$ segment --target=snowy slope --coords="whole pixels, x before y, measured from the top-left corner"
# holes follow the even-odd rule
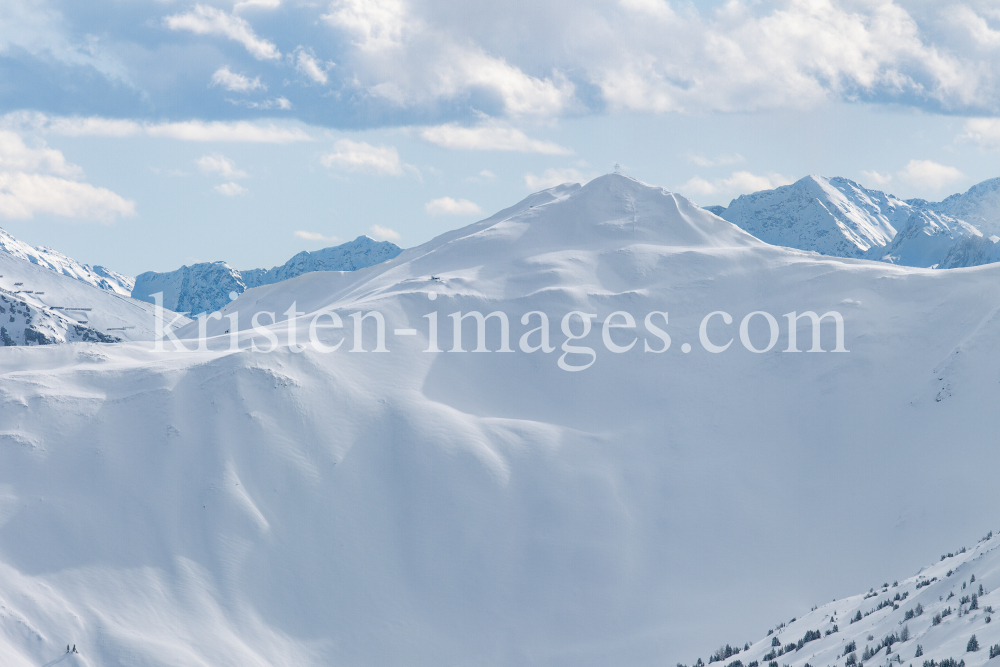
[[[762,636],[768,618],[781,618],[936,558],[935,544],[959,542],[993,524],[1000,463],[993,416],[999,395],[1000,265],[941,272],[832,257],[767,245],[685,199],[615,174],[579,186],[560,186],[377,265],[351,272],[312,273],[246,291],[221,312],[240,318],[236,352],[225,320],[207,322],[213,338],[207,350],[155,351],[147,344],[0,349],[0,652],[12,666],[43,664],[61,658],[67,642],[80,647],[79,665],[662,665],[688,659],[723,636]],[[452,312],[508,313],[512,353],[427,353],[430,317],[437,312],[439,350],[453,350]],[[785,312],[842,312],[847,353],[789,353]],[[773,350],[756,355],[740,342],[740,321],[754,310],[773,313],[782,328]],[[387,353],[355,352],[353,312],[384,315]],[[521,350],[524,313],[549,313],[552,352]],[[345,326],[318,332],[332,353],[300,348],[319,309],[338,312]],[[569,342],[560,319],[572,310],[597,315],[587,338]],[[607,330],[612,345],[637,344],[618,355],[607,348],[601,323],[616,310],[634,315],[636,329]],[[286,313],[293,304],[302,317],[255,333],[249,322],[256,312]],[[731,325],[715,316],[705,333],[726,352],[710,354],[700,342],[699,325],[714,310],[733,314]],[[643,321],[650,311],[669,311],[670,348]],[[745,337],[761,350],[769,342],[763,316],[756,316]],[[592,348],[594,364],[579,373],[560,370],[559,359],[581,366],[592,358],[573,344]],[[474,321],[465,321],[463,350],[477,346]],[[362,349],[373,349],[374,321],[364,323]],[[501,347],[493,318],[485,346]],[[827,321],[820,342],[827,351],[835,343]],[[800,322],[798,348],[808,348],[808,328]]]
[[[28,312],[35,326],[28,325],[25,317],[17,316],[17,322],[11,321],[12,313],[0,313],[0,325],[6,325],[12,341],[19,345],[26,344],[23,333],[26,327],[58,342],[86,340],[102,340],[106,337],[128,341],[153,340],[155,331],[155,306],[137,301],[113,291],[99,288],[85,282],[0,252],[0,289],[6,297],[20,303],[14,308],[19,312]],[[175,314],[164,312],[165,323],[172,322]],[[179,318],[177,325],[189,322],[186,318]]]
[[[284,264],[269,270],[255,269],[240,272],[222,261],[185,266],[173,272],[147,272],[137,276],[132,294],[133,298],[153,303],[152,295],[163,291],[163,306],[169,309],[194,315],[217,311],[230,302],[233,294],[242,294],[247,288],[276,283],[308,272],[321,271],[351,271],[376,264],[396,256],[401,252],[401,248],[389,242],[379,242],[362,235],[352,242],[312,252],[303,251]]]
[[[848,179],[808,176],[793,184],[742,196],[732,201],[721,216],[760,239],[772,244],[818,252],[825,255],[864,258],[888,245],[913,212],[912,206],[886,193],[867,189]]]
[[[134,285],[134,279],[101,266],[92,266],[80,263],[53,249],[42,247],[33,247],[17,239],[4,230],[0,228],[0,252],[10,256],[36,265],[96,287],[129,297]]]
[[[737,653],[724,657],[728,651],[715,651],[709,661],[725,665],[767,665],[773,661],[788,666],[864,664],[876,665],[941,663],[950,659],[969,667],[981,667],[1000,655],[1000,619],[995,613],[1000,607],[1000,549],[991,532],[972,549],[962,548],[942,556],[938,562],[905,579],[886,581],[864,593],[818,606],[806,614],[769,630],[766,637],[748,646],[742,642],[736,642]]]

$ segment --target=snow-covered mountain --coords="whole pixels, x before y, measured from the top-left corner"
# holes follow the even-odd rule
[[[255,269],[240,272],[248,288],[275,283],[310,272],[319,271],[352,271],[381,263],[397,256],[403,251],[400,247],[388,241],[376,241],[365,234],[348,243],[315,251],[304,251],[297,254],[284,264],[269,270]]]
[[[995,522],[995,493],[1000,477],[995,421],[1000,372],[1000,264],[944,272],[827,256],[766,244],[679,196],[616,174],[535,194],[507,210],[358,271],[311,273],[249,290],[206,324],[213,339],[172,353],[141,343],[0,349],[0,654],[12,667],[52,663],[75,643],[80,665],[535,665],[541,667],[674,664],[722,638],[763,636],[767,619],[782,618],[894,575],[902,577]],[[842,353],[833,315],[821,323],[816,353],[814,346],[808,312],[842,315]],[[385,352],[374,352],[381,316]],[[809,620],[785,644],[818,627]]]
[[[957,195],[937,204],[919,200],[903,201],[889,194],[866,188],[848,179],[809,176],[791,185],[739,197],[726,208],[708,207],[712,211],[768,243],[818,252],[827,255],[876,260],[909,266],[945,268],[945,257],[949,255],[948,268],[975,265],[959,263],[982,257],[983,245],[977,240],[984,235],[977,227],[983,215],[993,215],[1000,224],[1000,196],[995,192],[1000,180],[984,182],[964,195]]]
[[[957,268],[977,266],[991,263],[1000,262],[1000,238],[994,235],[989,237],[981,235],[968,237],[953,245],[944,256],[937,268]]]
[[[951,266],[945,266],[947,257],[954,252],[956,246],[965,242],[978,243],[984,236],[975,226],[947,215],[924,209],[916,209],[902,226],[887,247],[876,249],[869,258],[903,265],[920,267],[955,268]],[[960,266],[971,266],[974,264],[963,264]]]
[[[902,580],[885,581],[864,593],[813,607],[808,613],[778,624],[767,632],[767,636],[755,642],[728,644],[710,654],[708,663],[718,662],[720,667],[753,667],[779,664],[797,667],[809,665],[850,666],[897,664],[952,667],[981,667],[1000,657],[1000,583],[1000,548],[991,530],[973,549],[962,548],[941,556],[939,561]]]
[[[126,296],[130,295],[134,285],[134,279],[101,266],[94,266],[82,264],[63,254],[50,248],[31,246],[17,239],[4,230],[0,228],[0,252],[99,288]]]
[[[767,243],[814,251],[833,256],[865,258],[889,244],[913,213],[912,207],[905,202],[885,193],[868,189],[848,179],[808,176],[790,185],[741,196],[730,203],[721,216]]]
[[[994,178],[972,186],[967,192],[953,195],[940,202],[933,203],[916,200],[929,209],[963,220],[976,226],[986,237],[993,236],[1000,236],[1000,178]]]
[[[163,292],[163,306],[176,312],[188,313],[193,316],[205,312],[214,312],[247,289],[240,272],[222,261],[195,264],[191,266],[184,266],[177,270],[163,273],[147,272],[137,276],[132,298],[151,303],[155,301],[152,295]]]
[[[2,345],[28,345],[82,341],[107,342],[113,340],[136,341],[154,339],[156,306],[134,300],[109,289],[103,289],[69,275],[29,262],[10,254],[0,252],[0,292],[7,301],[2,304],[7,311],[0,313],[0,325],[8,329]],[[174,313],[163,312],[166,323],[174,320]],[[188,320],[182,317],[174,325],[186,324]]]
[[[105,343],[120,342],[121,338],[100,332],[72,318],[65,312],[41,309],[14,294],[0,289],[0,346],[18,346],[45,345],[70,342],[90,342]]]
[[[236,296],[251,288],[276,283],[308,272],[321,271],[352,271],[379,263],[397,256],[403,250],[389,241],[378,242],[366,236],[360,236],[352,242],[312,252],[302,251],[283,265],[268,270],[254,269],[240,272],[224,262],[201,263],[165,273],[149,272],[137,276],[132,294],[133,298],[153,303],[152,295],[163,291],[164,308],[195,315],[206,312],[214,312],[222,308]]]

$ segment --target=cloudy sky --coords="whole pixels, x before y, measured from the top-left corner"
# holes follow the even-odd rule
[[[240,268],[271,267],[303,249],[317,249],[365,234],[410,246],[510,205],[534,190],[610,172],[615,163],[640,180],[673,189],[703,204],[726,204],[737,195],[790,182],[810,173],[845,176],[904,197],[938,199],[1000,173],[1000,8],[995,1],[899,0],[554,0],[511,3],[470,0],[221,0],[194,2],[166,0],[0,0],[0,225],[23,240],[127,273],[178,268],[183,263],[222,259]]]

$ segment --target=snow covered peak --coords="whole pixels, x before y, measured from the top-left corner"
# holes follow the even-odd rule
[[[585,246],[594,250],[620,246],[622,242],[680,247],[727,247],[757,245],[756,239],[699,207],[684,197],[620,174],[606,174],[584,185],[566,184],[533,194],[518,204],[485,220],[439,238],[444,239],[454,235],[465,236],[472,232],[508,238],[534,252],[540,249],[562,249]]]
[[[953,195],[938,203],[927,203],[928,208],[966,221],[978,227],[986,236],[995,235],[1000,235],[1000,178],[993,178],[972,186],[967,192]]]
[[[53,249],[44,247],[34,247],[17,239],[6,231],[0,228],[0,251],[18,259],[29,262],[102,289],[126,296],[130,294],[134,285],[134,279],[102,267],[83,264]]]
[[[913,211],[912,207],[900,199],[876,190],[870,190],[846,178],[810,175],[790,185],[741,196],[731,203],[722,216],[758,238],[771,244],[816,251],[827,255],[864,258],[875,248],[887,246]]]

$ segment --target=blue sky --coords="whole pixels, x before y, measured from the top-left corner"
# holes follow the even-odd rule
[[[845,176],[904,197],[940,198],[998,174],[1000,10],[995,3],[868,0],[681,2],[638,0],[514,3],[400,0],[244,1],[97,0],[89,3],[0,0],[0,225],[23,240],[131,274],[220,258],[240,268],[271,267],[303,249],[316,249],[366,234],[411,246],[507,206],[531,192],[563,181],[584,181],[620,163],[626,173],[708,204],[725,203],[739,194],[784,184],[810,173]]]

